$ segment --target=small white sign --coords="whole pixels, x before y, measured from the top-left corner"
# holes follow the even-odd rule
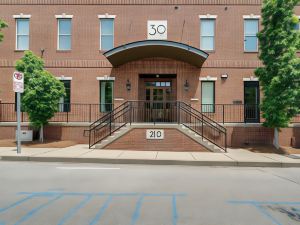
[[[147,129],[146,132],[146,139],[157,139],[159,140],[164,139],[164,130],[152,129]]]
[[[13,88],[14,92],[16,92],[23,93],[24,91],[24,74],[20,72],[17,72],[17,71],[13,73]]]
[[[149,20],[148,23],[147,27],[148,37],[149,40],[166,40],[167,38],[167,20],[157,21],[159,20]]]

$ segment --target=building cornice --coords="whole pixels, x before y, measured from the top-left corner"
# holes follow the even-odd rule
[[[0,0],[0,5],[262,5],[262,0]]]
[[[48,68],[112,68],[112,65],[106,60],[45,60],[45,66]],[[261,61],[257,60],[208,60],[203,64],[202,68],[247,68],[252,69],[263,66],[262,65]],[[13,68],[16,62],[12,60],[0,59],[0,67],[5,68]],[[140,61],[130,62],[137,66],[142,65],[142,67],[147,60],[142,60],[144,61]],[[174,63],[174,61],[165,61],[164,64],[172,66]]]

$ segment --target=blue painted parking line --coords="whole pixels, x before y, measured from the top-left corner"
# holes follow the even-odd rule
[[[89,195],[87,196],[77,205],[71,209],[70,209],[68,213],[66,213],[63,217],[58,223],[58,225],[62,225],[66,223],[73,215],[87,204],[92,198],[92,197],[93,196]]]
[[[34,195],[30,195],[26,197],[6,207],[2,208],[0,208],[0,213],[4,212],[12,208],[14,208],[23,203],[29,200],[34,197]]]
[[[105,212],[111,202],[113,198],[114,197],[110,195],[106,200],[96,215],[89,224],[89,225],[93,225],[97,224],[97,223],[101,218],[102,216]]]
[[[277,225],[285,225],[272,216],[266,209],[266,207],[279,206],[294,206],[292,207],[299,206],[300,208],[300,202],[296,202],[280,201],[238,201],[232,200],[227,202],[231,204],[242,205],[248,205],[253,206],[264,216],[274,224]],[[294,212],[288,212],[286,209],[286,212],[289,216],[291,218],[290,214],[294,214],[300,218],[300,212],[298,215],[297,212],[298,210],[294,208],[293,209]]]
[[[172,198],[172,225],[176,225],[178,220],[177,206],[177,202],[176,195],[173,195]]]
[[[56,197],[41,205],[35,208],[30,211],[23,217],[18,221],[14,224],[17,225],[18,225],[24,222],[29,219],[33,216],[39,211],[47,207],[54,202],[59,199],[63,197],[64,196],[60,195]]]
[[[131,225],[135,225],[140,216],[141,207],[143,203],[144,197],[146,196],[142,195],[138,198],[138,200],[136,204],[135,210],[132,216]]]
[[[172,225],[177,225],[178,219],[179,217],[177,209],[177,198],[185,196],[187,195],[184,193],[126,193],[128,192],[120,193],[90,192],[86,193],[78,192],[48,191],[46,192],[21,192],[17,194],[20,195],[25,196],[25,197],[3,208],[0,208],[0,220],[1,218],[1,214],[9,210],[18,210],[16,207],[28,202],[33,199],[48,198],[48,201],[32,209],[24,216],[17,221],[14,225],[19,225],[27,221],[33,217],[38,215],[38,213],[49,206],[53,203],[60,199],[64,199],[65,196],[72,197],[81,197],[83,198],[78,204],[74,206],[66,213],[62,216],[57,225],[63,225],[67,223],[74,216],[92,200],[96,197],[106,197],[105,201],[94,216],[90,220],[85,223],[89,225],[94,225],[99,223],[106,212],[112,201],[118,201],[118,197],[126,197],[133,198],[137,199],[134,211],[130,218],[132,219],[130,225],[136,225],[140,219],[140,215],[145,198],[159,198],[170,198],[171,210],[172,215],[170,218]],[[5,221],[1,221],[0,225],[5,225]]]

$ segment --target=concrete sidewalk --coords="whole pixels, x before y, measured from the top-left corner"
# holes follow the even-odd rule
[[[228,153],[195,152],[180,152],[152,151],[108,150],[90,149],[85,145],[70,146],[72,147],[62,148],[22,148],[22,153],[18,155],[15,147],[0,147],[0,159],[10,161],[29,161],[52,162],[66,162],[89,163],[103,163],[126,164],[142,164],[165,165],[182,165],[205,166],[234,166],[257,167],[300,167],[300,154],[290,155],[285,156],[283,155],[267,153],[255,153],[242,149],[228,149]]]

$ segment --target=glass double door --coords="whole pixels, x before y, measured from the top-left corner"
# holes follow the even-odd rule
[[[161,87],[157,86],[147,86],[146,84],[145,91],[145,120],[149,122],[171,122],[173,117],[172,116],[173,108],[176,103],[171,101],[171,85]]]

